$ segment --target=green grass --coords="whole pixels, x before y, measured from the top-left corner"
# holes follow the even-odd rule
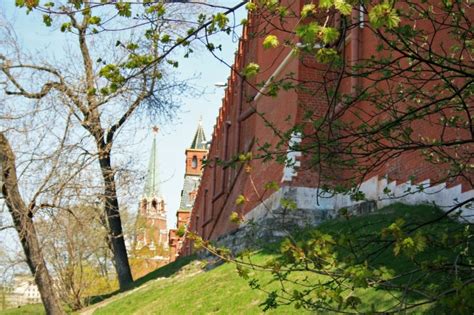
[[[197,258],[194,256],[188,256],[180,259],[174,262],[159,268],[136,280],[134,282],[132,286],[129,290],[137,288],[147,283],[148,281],[157,279],[158,278],[170,277],[178,272],[191,262]],[[106,294],[98,296],[90,297],[89,304],[94,304],[102,301],[112,297],[122,292],[119,290]]]
[[[194,262],[184,267],[189,267],[184,275],[157,280],[149,284],[144,288],[121,298],[94,312],[94,314],[263,314],[258,305],[266,298],[264,293],[251,290],[246,281],[238,276],[233,264],[224,264],[207,272],[203,272],[192,275],[200,267]],[[287,306],[275,311],[271,311],[267,314],[304,314],[306,313],[291,306]],[[262,254],[256,254],[254,258],[256,262],[262,262],[269,256]],[[264,274],[262,278],[270,279],[269,274]]]
[[[0,312],[1,315],[41,315],[46,314],[44,308],[42,304],[30,304],[19,307],[7,309]]]

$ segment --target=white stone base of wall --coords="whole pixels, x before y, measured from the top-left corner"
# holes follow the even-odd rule
[[[300,210],[320,211],[329,212],[329,216],[335,216],[338,210],[344,207],[352,207],[367,201],[375,202],[377,209],[395,203],[400,202],[412,205],[421,204],[433,204],[445,211],[448,211],[457,205],[474,197],[474,190],[470,190],[465,192],[461,192],[461,185],[446,188],[446,184],[442,184],[431,186],[429,180],[415,184],[411,184],[410,182],[398,183],[394,181],[388,182],[386,178],[380,178],[376,176],[362,183],[359,188],[365,195],[365,201],[358,201],[351,200],[350,196],[342,194],[330,195],[328,193],[322,192],[317,188],[297,187],[286,186],[282,187],[262,203],[245,215],[245,221],[259,221],[269,217],[277,210],[281,209],[281,199],[286,198],[294,200]],[[458,209],[461,213],[460,220],[471,223],[474,222],[474,201]]]

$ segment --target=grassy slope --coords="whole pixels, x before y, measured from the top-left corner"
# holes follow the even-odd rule
[[[266,297],[265,293],[250,289],[246,281],[238,276],[233,264],[225,264],[206,272],[196,273],[200,268],[199,263],[191,257],[182,259],[163,267],[136,281],[136,289],[131,293],[113,298],[111,302],[103,307],[96,310],[94,314],[213,314],[259,314],[263,313],[259,305]],[[392,222],[397,218],[403,217],[406,222],[421,222],[440,215],[440,210],[430,206],[407,206],[398,204],[388,207],[370,215],[351,219],[349,223],[343,219],[329,221],[317,228],[332,235],[346,232],[349,224],[365,235],[375,233]],[[364,290],[363,294],[365,307],[367,311],[372,303],[389,305],[387,301],[393,292],[388,292],[372,290]],[[411,267],[409,261],[399,256],[395,260],[391,254],[387,253],[380,256],[379,261],[380,265],[387,265],[400,271]],[[271,314],[305,314],[303,310],[297,310],[290,306],[283,306],[267,312]],[[262,263],[275,255],[270,253],[256,253],[251,260]],[[434,236],[445,228],[459,225],[450,220],[446,220],[433,231]],[[261,272],[256,274],[262,284],[268,284],[272,278],[270,274]],[[28,313],[0,312],[0,314],[39,314],[32,312]],[[437,253],[428,251],[422,255],[432,256]],[[435,283],[439,280],[427,279]],[[425,309],[419,309],[418,313],[422,313]],[[274,284],[270,284],[266,286],[271,288]]]
[[[238,276],[233,264],[225,264],[212,270],[189,277],[180,278],[178,277],[157,281],[145,288],[111,303],[103,308],[97,310],[94,314],[210,314],[214,313],[225,314],[258,314],[263,313],[258,305],[265,299],[266,295],[261,292],[250,289],[246,281]],[[424,205],[415,207],[398,204],[385,208],[371,215],[351,219],[349,225],[364,234],[380,233],[381,228],[385,227],[396,219],[402,217],[408,222],[422,222],[440,215],[440,210],[433,207]],[[389,301],[391,296],[395,292],[379,291],[368,289],[361,293],[364,297],[364,309],[369,311],[371,303],[390,305]],[[388,252],[378,258],[380,265],[386,265],[399,271],[411,268],[410,262],[402,257],[395,258]],[[348,224],[344,219],[327,221],[317,229],[334,235],[347,232]],[[304,314],[303,310],[296,310],[291,306],[284,306],[269,312],[271,314]],[[263,262],[275,255],[271,254],[256,253],[253,258],[254,262]],[[271,276],[265,273],[258,273],[257,276],[262,284],[270,282]],[[444,220],[445,222],[438,226],[441,230],[445,227],[460,226],[450,220]],[[422,255],[432,256],[437,254],[429,251]],[[420,308],[418,312],[423,312],[427,308]],[[434,235],[441,232],[433,230]]]
[[[192,275],[195,268],[201,268],[192,263],[195,267],[190,267],[186,274],[169,278],[157,280],[147,286],[104,307],[97,310],[93,314],[214,314],[258,314],[263,313],[258,306],[265,297],[265,293],[252,291],[248,286],[246,281],[239,277],[233,264],[224,264],[209,271]],[[268,313],[270,314],[303,314],[305,312],[297,311],[291,305]],[[261,254],[255,256],[256,261],[262,261],[268,256]],[[268,275],[262,276],[269,279]]]
[[[16,308],[7,309],[0,312],[1,315],[41,315],[45,314],[45,312],[42,304],[29,304],[31,305],[26,305]]]

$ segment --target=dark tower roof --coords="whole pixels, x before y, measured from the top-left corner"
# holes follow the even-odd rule
[[[196,176],[186,176],[184,180],[183,189],[181,193],[181,197],[179,209],[181,211],[186,210],[191,211],[192,208],[194,203],[195,197],[196,196],[192,196],[193,193],[197,193],[197,191],[199,187],[200,181],[200,177]]]
[[[201,120],[200,120],[194,137],[190,148],[189,149],[207,150],[206,145],[206,139],[202,125]]]

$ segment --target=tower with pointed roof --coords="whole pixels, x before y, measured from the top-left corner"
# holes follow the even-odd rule
[[[207,144],[201,120],[200,120],[190,147],[185,152],[186,157],[185,172],[183,188],[181,192],[181,199],[179,208],[177,212],[177,229],[170,230],[169,235],[169,242],[171,261],[174,261],[181,248],[184,238],[183,232],[186,230],[199,186],[203,170],[203,161],[206,157],[208,153]]]
[[[168,245],[168,237],[166,213],[165,202],[160,190],[160,182],[158,156],[156,141],[156,135],[158,132],[158,127],[153,127],[153,134],[154,132],[146,180],[143,194],[140,201],[137,223],[137,249],[142,249],[146,247],[152,254],[161,255],[163,251],[167,249]]]
[[[207,146],[206,138],[202,126],[202,122],[200,119],[197,129],[190,147],[185,151],[186,157],[186,162],[185,183],[186,181],[186,176],[202,176],[202,163],[206,156],[208,151]],[[180,206],[181,209],[190,209],[187,205],[186,201],[181,198],[182,203]]]

